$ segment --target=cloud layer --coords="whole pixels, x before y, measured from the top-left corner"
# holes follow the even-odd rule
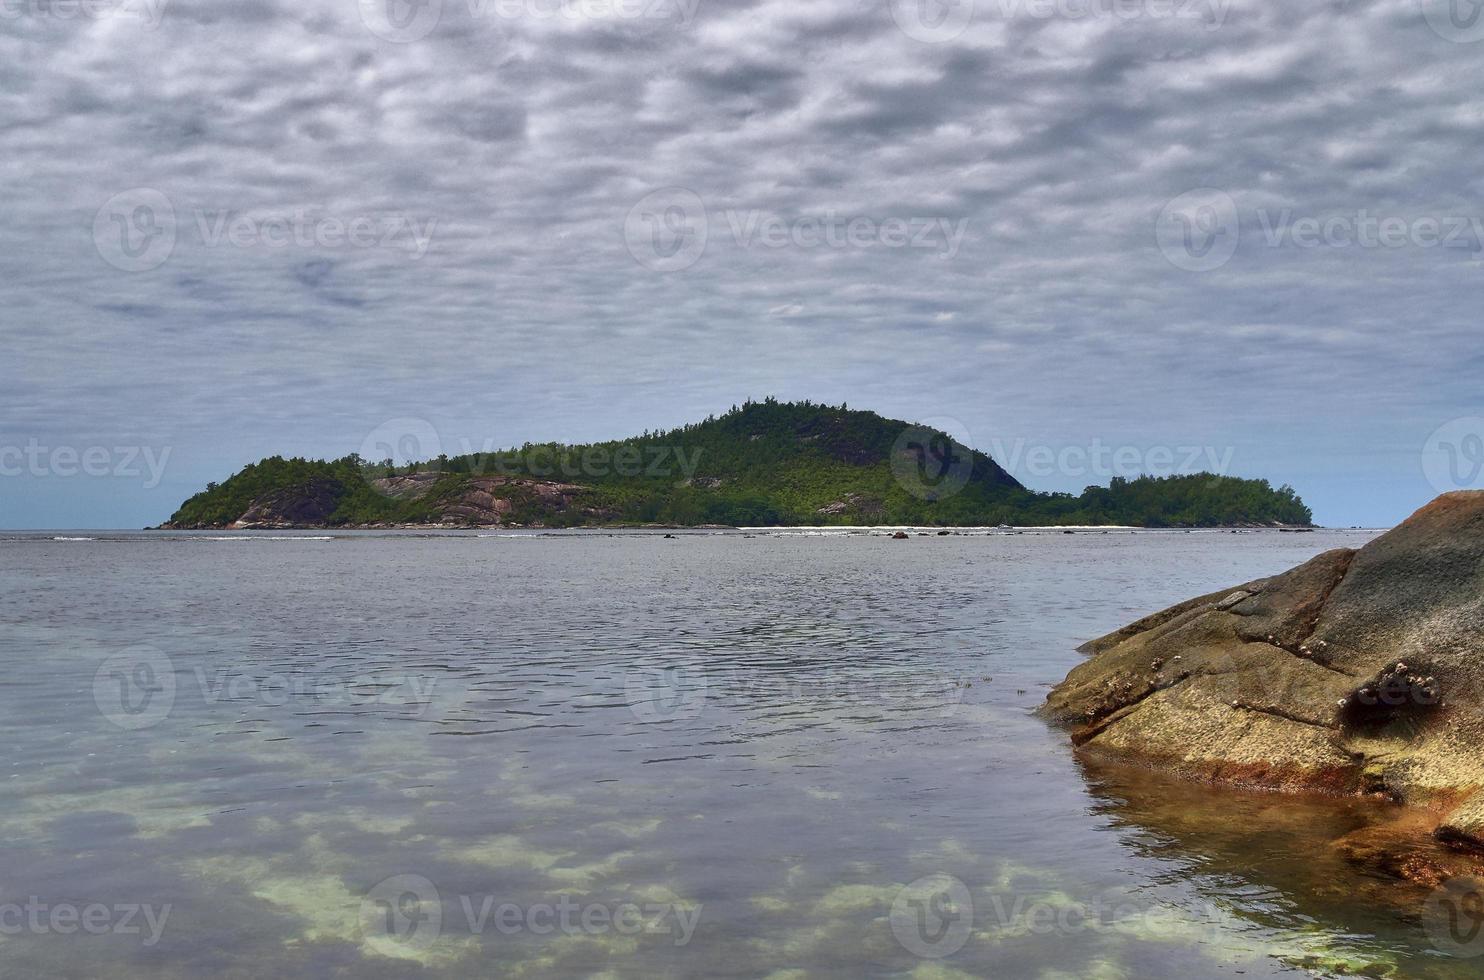
[[[1287,4],[1214,0],[733,0],[246,0],[126,0],[121,4],[0,0],[0,180],[9,193],[0,233],[0,315],[7,346],[0,445],[171,447],[168,475],[156,489],[118,476],[59,486],[55,474],[0,477],[0,525],[131,523],[162,520],[182,495],[267,452],[343,455],[394,419],[425,420],[444,447],[610,437],[702,418],[750,395],[841,400],[906,418],[957,420],[976,444],[1232,448],[1231,471],[1293,483],[1330,523],[1389,523],[1440,489],[1425,477],[1429,434],[1452,419],[1480,415],[1478,317],[1484,268],[1484,105],[1477,86],[1484,31],[1429,0]],[[1059,471],[1034,485],[1078,490],[1098,474]]]

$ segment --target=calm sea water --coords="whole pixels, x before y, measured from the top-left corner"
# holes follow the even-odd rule
[[[1168,785],[1087,770],[1031,712],[1079,657],[1076,644],[1177,600],[1287,568],[1324,549],[1362,544],[1368,533],[984,534],[891,541],[877,533],[294,535],[61,533],[0,535],[0,828],[0,972],[7,977],[916,977],[1469,976],[1472,965],[1437,953],[1418,921],[1367,899],[1370,882],[1328,854],[1327,839],[1370,818],[1360,802],[1318,804]]]

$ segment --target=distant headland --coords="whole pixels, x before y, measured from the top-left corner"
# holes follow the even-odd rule
[[[1079,495],[1029,490],[987,455],[960,444],[945,432],[858,410],[812,403],[767,400],[742,405],[698,423],[618,441],[581,445],[547,443],[408,463],[366,460],[355,454],[331,461],[271,456],[186,500],[162,529],[676,526],[969,526],[1312,527],[1312,513],[1291,487],[1209,473],[1113,480],[1108,487],[1090,486]]]

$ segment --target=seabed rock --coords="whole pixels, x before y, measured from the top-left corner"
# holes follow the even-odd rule
[[[1104,759],[1149,765],[1190,778],[1292,792],[1375,795],[1430,812],[1432,843],[1484,855],[1484,491],[1447,493],[1363,548],[1329,551],[1288,572],[1180,603],[1085,645],[1091,657],[1052,691],[1041,713],[1066,728],[1081,752]],[[1396,842],[1417,837],[1399,833],[1386,840],[1351,841],[1344,845],[1361,860],[1374,855],[1391,872],[1419,881],[1434,873],[1431,862]]]

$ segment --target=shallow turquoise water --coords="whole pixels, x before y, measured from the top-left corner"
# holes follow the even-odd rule
[[[891,541],[877,534],[649,534],[240,535],[59,532],[0,535],[0,731],[8,748],[0,775],[0,957],[6,977],[920,976],[1123,977],[1358,975],[1470,976],[1474,964],[1441,956],[1415,918],[1351,897],[1339,865],[1339,899],[1294,870],[1314,860],[1322,829],[1367,819],[1352,803],[1264,824],[1269,799],[1231,794],[1216,806],[1248,820],[1245,833],[1195,829],[1137,801],[1152,792],[1085,769],[1031,711],[1075,662],[1077,643],[1176,600],[1282,570],[1330,547],[1363,543],[1365,532],[972,535]]]

